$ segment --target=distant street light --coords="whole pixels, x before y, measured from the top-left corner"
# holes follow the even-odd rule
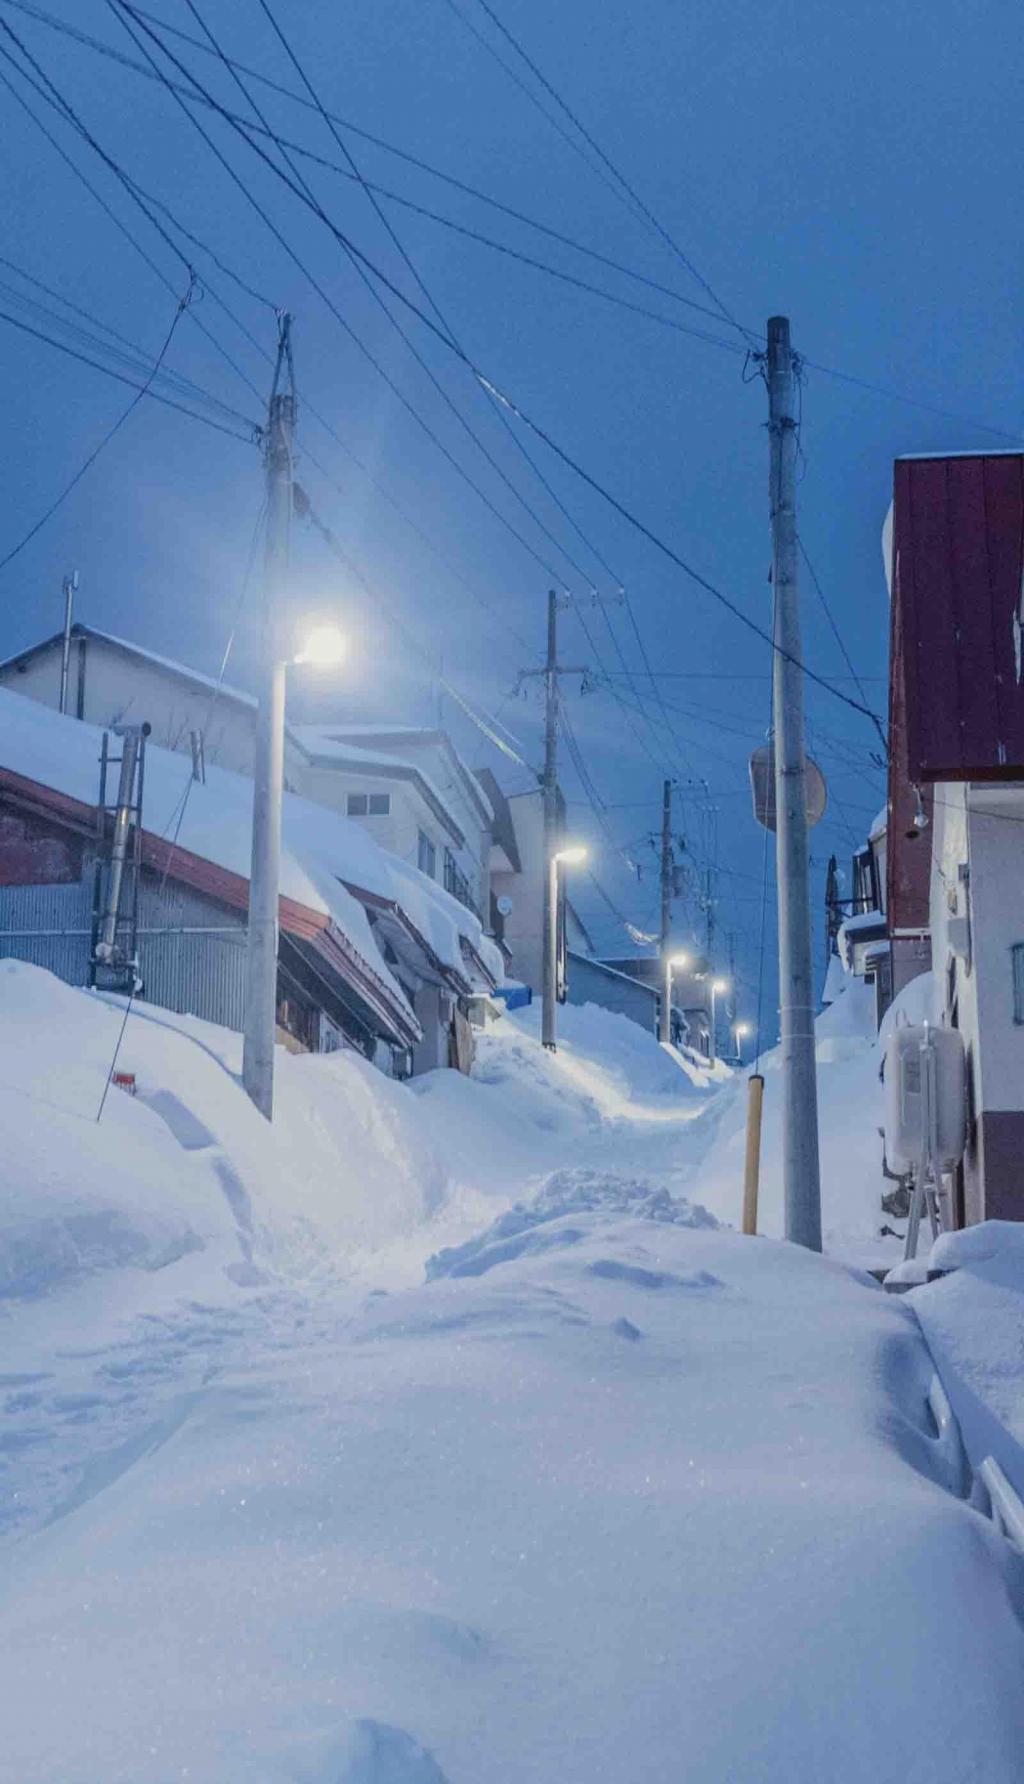
[[[671,1017],[673,978],[674,972],[687,970],[691,963],[690,956],[685,952],[678,952],[665,958],[665,964],[663,994],[668,1020],[664,1027],[667,1031],[668,1039],[671,1040]]]
[[[751,1033],[751,1024],[745,1021],[738,1021],[734,1024],[735,1046],[737,1063],[742,1063],[742,1049],[741,1044],[743,1039]]]
[[[542,1044],[549,1051],[556,1051],[556,1023],[558,944],[558,876],[560,867],[579,865],[588,859],[589,851],[585,845],[570,845],[554,851],[550,857],[547,881],[547,909],[545,915],[545,953],[543,983],[542,1022]]]

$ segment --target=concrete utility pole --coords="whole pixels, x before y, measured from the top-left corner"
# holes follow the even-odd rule
[[[585,858],[585,849],[559,850],[559,807],[557,769],[557,732],[560,674],[586,674],[585,668],[559,665],[557,655],[557,592],[551,589],[548,595],[547,618],[547,647],[544,669],[521,670],[520,680],[539,674],[543,676],[545,685],[545,757],[541,783],[543,794],[543,844],[542,1041],[545,1048],[554,1051],[556,1046],[556,1007],[558,999],[558,944],[559,862],[564,865]]]
[[[660,932],[660,952],[662,971],[662,991],[659,1016],[659,1041],[666,1043],[671,1042],[671,1009],[672,987],[671,944],[673,877],[674,868],[671,831],[672,801],[672,782],[667,778],[663,784],[663,799],[660,870],[661,913]]]
[[[768,321],[766,371],[769,400],[770,470],[769,494],[772,533],[774,611],[773,704],[783,1115],[783,1159],[786,1237],[813,1250],[822,1250],[814,1019],[816,1008],[813,986],[806,801],[802,655],[798,599],[795,473],[798,440],[793,398],[796,367],[787,317],[774,317]]]
[[[545,672],[545,750],[543,788],[544,851],[545,869],[543,920],[542,1002],[542,1044],[549,1050],[555,1050],[558,946],[557,919],[557,868],[555,860],[558,839],[557,750],[558,669],[557,662],[557,595],[552,589],[548,594],[547,648]]]
[[[255,742],[252,849],[248,915],[245,1021],[243,1043],[243,1085],[255,1105],[269,1121],[273,1115],[277,985],[278,919],[286,673],[282,631],[282,610],[287,587],[292,499],[292,445],[296,408],[290,338],[290,316],[281,317],[277,362],[269,407],[265,454],[267,504],[264,593],[261,621],[258,708]],[[284,365],[289,371],[289,390],[277,389]]]

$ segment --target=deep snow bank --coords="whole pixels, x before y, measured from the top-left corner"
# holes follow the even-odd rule
[[[73,1278],[127,1265],[156,1269],[201,1249],[236,1282],[361,1267],[370,1260],[388,1282],[417,1279],[428,1252],[466,1237],[500,1206],[529,1195],[565,1164],[637,1152],[630,1174],[677,1190],[684,1167],[681,1138],[705,1099],[699,1085],[635,1025],[601,1010],[567,1008],[558,1054],[541,1049],[534,1019],[504,1019],[480,1038],[474,1079],[443,1071],[406,1085],[390,1081],[350,1051],[315,1057],[277,1051],[275,1121],[269,1129],[240,1088],[241,1037],[229,1031],[139,1002],[124,1027],[117,1067],[136,1076],[137,1097],[112,1089],[97,1116],[124,1016],[123,1004],[69,988],[40,968],[5,960],[0,972],[0,1295],[29,1297]]]
[[[134,1006],[124,1031],[117,1068],[136,1074],[137,1096],[110,1089],[99,1123],[97,1115],[124,1015],[123,1006],[68,987],[41,969],[6,960],[0,973],[0,1293],[32,1295],[65,1279],[127,1264],[156,1268],[191,1250],[209,1247],[235,1280],[250,1280],[261,1268],[292,1273],[340,1265],[429,1221],[451,1190],[450,1172],[422,1129],[411,1095],[351,1053],[299,1058],[278,1049],[276,1121],[269,1129],[240,1088],[240,1036],[142,1003]]]

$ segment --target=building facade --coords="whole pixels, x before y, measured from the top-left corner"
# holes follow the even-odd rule
[[[987,453],[897,460],[887,554],[891,593],[890,757],[887,850],[888,915],[897,990],[900,950],[930,937],[934,1019],[958,1028],[964,1037],[968,1076],[968,1146],[956,1187],[957,1216],[968,1223],[989,1218],[1024,1219],[1024,790],[1024,458],[1018,453]]]

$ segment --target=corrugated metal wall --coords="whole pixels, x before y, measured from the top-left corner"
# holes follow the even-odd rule
[[[161,897],[158,882],[145,880],[139,892],[139,953],[144,999],[180,1013],[191,1014],[240,1031],[244,1008],[245,952],[244,918],[188,889],[168,887]],[[80,882],[72,885],[0,888],[0,957],[24,960],[45,968],[73,986],[87,984],[92,896],[91,873]],[[145,930],[185,930],[202,928],[230,931],[218,934],[146,934]]]
[[[1024,620],[1021,610],[1022,558],[1024,554],[1024,456],[1012,452],[896,460],[894,482],[893,665],[902,675],[907,766],[912,782],[1019,778],[1024,774]]]

